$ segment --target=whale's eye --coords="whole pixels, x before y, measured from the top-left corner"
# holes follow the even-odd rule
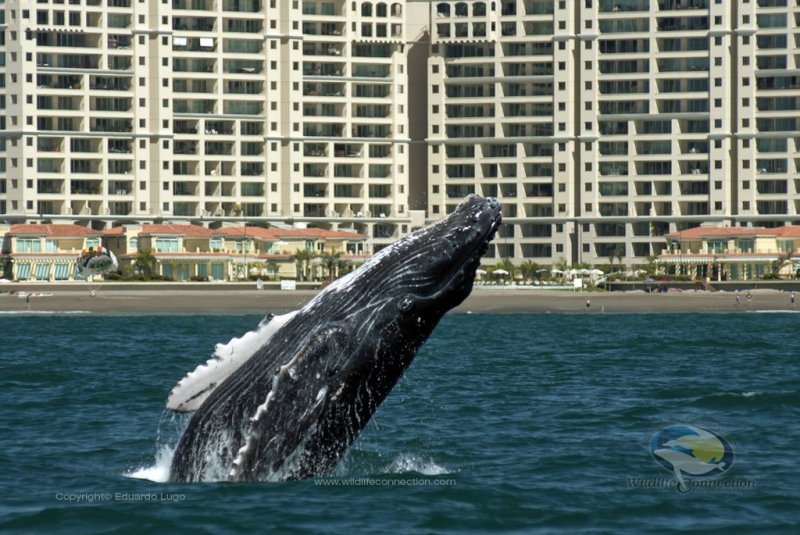
[[[413,299],[409,296],[404,296],[400,301],[398,305],[399,310],[405,313],[413,309],[414,303]]]

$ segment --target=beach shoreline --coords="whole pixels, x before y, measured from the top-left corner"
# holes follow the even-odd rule
[[[300,308],[317,294],[317,290],[258,290],[253,286],[237,284],[202,285],[198,284],[172,285],[147,284],[122,286],[110,284],[87,285],[21,284],[0,285],[0,313],[83,313],[124,315],[136,314],[281,314]],[[496,289],[488,287],[476,287],[468,299],[453,311],[464,313],[671,313],[761,311],[800,311],[800,306],[790,303],[790,292],[764,289],[750,290],[752,298],[748,303],[747,292],[739,292],[739,304],[735,292],[673,291],[665,293],[546,290]],[[30,309],[26,308],[26,295],[30,295]],[[90,288],[95,288],[95,296],[90,295]]]

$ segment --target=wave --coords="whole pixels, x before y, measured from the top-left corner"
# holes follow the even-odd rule
[[[697,398],[691,403],[692,405],[710,408],[730,408],[739,406],[754,407],[773,408],[780,405],[796,405],[800,400],[800,392],[792,391],[769,392],[759,391],[746,391],[738,392],[731,391],[727,392],[718,392],[710,394]]]
[[[384,471],[388,473],[402,474],[412,472],[419,473],[428,476],[436,476],[454,473],[445,467],[436,463],[433,459],[421,457],[414,454],[401,454],[392,461],[392,462]]]

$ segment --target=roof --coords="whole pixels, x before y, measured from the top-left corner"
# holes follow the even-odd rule
[[[35,236],[58,237],[62,238],[75,237],[100,236],[104,232],[72,224],[12,224],[7,234],[11,236]]]
[[[295,229],[285,229],[273,227],[267,228],[251,226],[244,227],[240,226],[211,229],[195,225],[185,224],[143,224],[137,234],[143,236],[181,236],[193,238],[209,238],[217,236],[229,238],[242,238],[246,237],[266,240],[297,239],[317,239],[336,239],[364,240],[366,236],[354,232],[338,231],[317,228]],[[124,227],[115,227],[102,233],[106,237],[122,236],[125,232]]]
[[[682,240],[687,240],[709,238],[728,238],[745,237],[768,236],[783,238],[800,238],[800,226],[784,226],[775,228],[753,227],[696,227],[677,232],[669,233],[664,237]]]
[[[364,239],[363,235],[354,232],[334,231],[318,228],[294,229],[251,227],[225,227],[212,231],[217,235],[228,237],[245,237],[245,231],[247,236],[268,240],[291,239],[344,239],[359,240]]]
[[[213,236],[213,231],[207,228],[201,226],[186,224],[142,224],[142,230],[137,234],[141,235],[160,236],[181,236],[193,238],[209,238]]]

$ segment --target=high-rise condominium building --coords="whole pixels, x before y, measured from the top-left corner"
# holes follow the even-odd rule
[[[429,163],[428,208],[433,217],[443,215],[468,192],[499,196],[506,220],[494,245],[494,257],[550,263],[561,258],[571,262],[606,263],[612,257],[640,263],[666,246],[663,234],[710,222],[736,225],[800,223],[800,4],[794,0],[515,0],[446,2],[431,0],[429,16],[431,33],[429,125]]]
[[[0,0],[0,213],[10,221],[71,218],[99,229],[127,220],[196,219],[229,216],[314,224],[363,232],[376,249],[419,224],[418,209],[440,219],[470,192],[500,197],[506,222],[488,255],[495,259],[605,263],[612,257],[638,263],[665,247],[664,234],[705,223],[778,225],[800,221],[800,10],[797,0],[521,0],[417,1],[333,0]]]
[[[12,220],[44,220],[66,216],[102,229],[124,220],[185,219],[222,216],[306,220],[334,228],[349,228],[367,234],[375,247],[409,230],[408,37],[404,2],[324,0],[0,0],[0,83],[0,213]]]

